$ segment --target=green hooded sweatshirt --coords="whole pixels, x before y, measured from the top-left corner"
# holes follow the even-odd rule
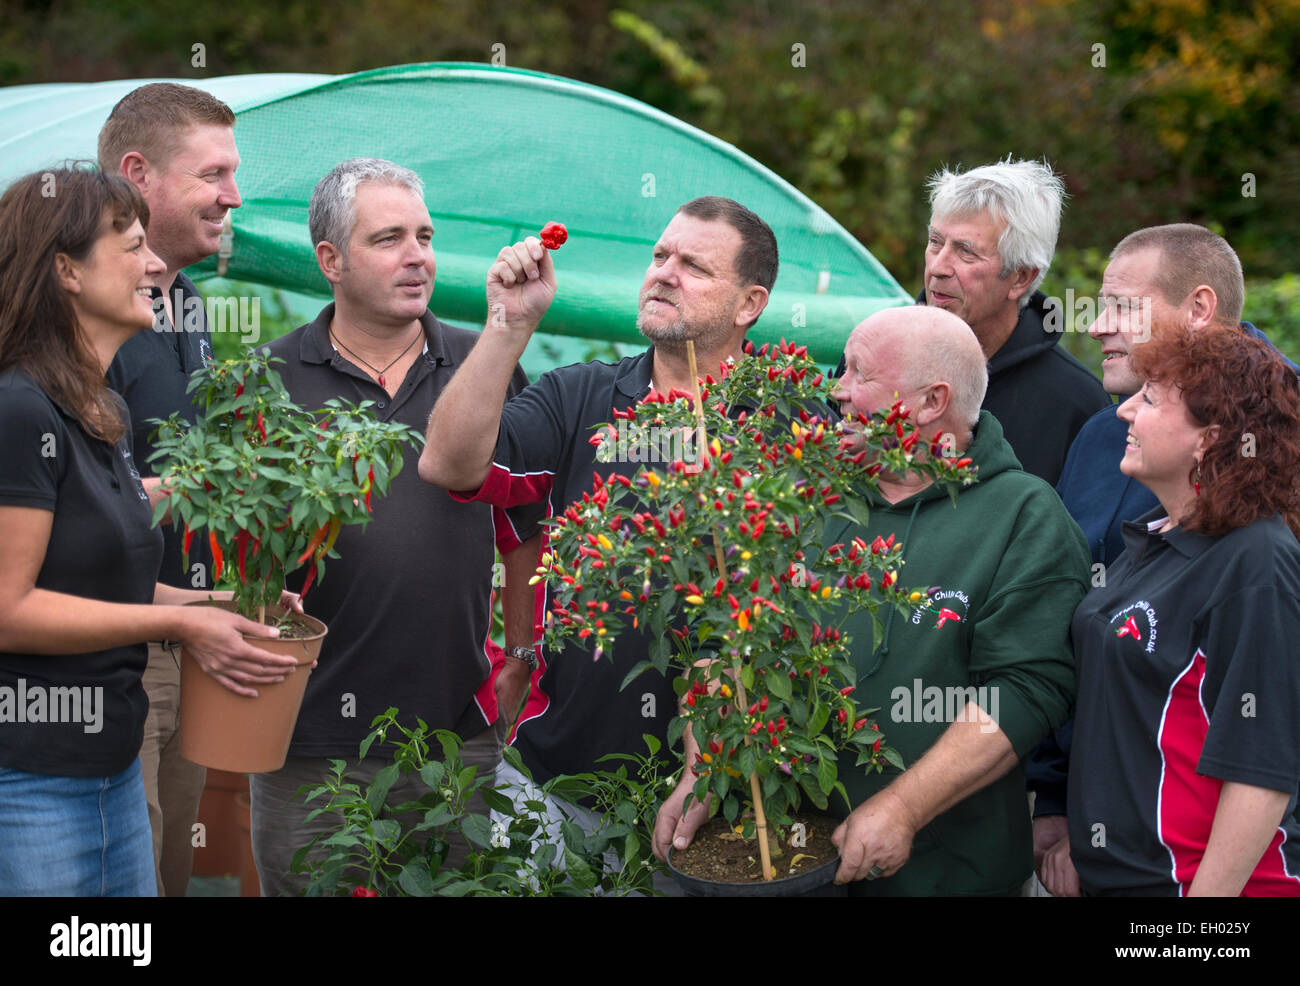
[[[899,585],[923,591],[938,587],[904,614],[892,607],[882,608],[883,634],[875,641],[870,614],[858,614],[846,624],[858,677],[855,698],[862,708],[880,708],[876,718],[886,742],[898,750],[907,766],[915,763],[962,712],[968,698],[977,702],[1008,738],[1021,760],[1070,713],[1076,689],[1069,630],[1072,614],[1087,591],[1091,560],[1082,534],[1050,486],[1022,470],[995,417],[983,411],[966,454],[978,468],[978,482],[961,490],[955,506],[946,490],[933,485],[894,505],[869,493],[870,523],[866,530],[848,521],[828,524],[828,544],[895,534],[904,546]],[[1023,767],[1019,766],[948,810],[917,833],[909,860],[894,876],[850,885],[857,895],[982,895],[1015,893],[1032,871],[1032,841]],[[888,784],[898,772],[870,773],[845,754],[838,770],[855,807]]]

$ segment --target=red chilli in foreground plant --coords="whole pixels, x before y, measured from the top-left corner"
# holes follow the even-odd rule
[[[836,775],[837,758],[848,751],[869,771],[903,764],[867,711],[853,702],[857,676],[843,624],[851,613],[892,605],[905,612],[935,590],[901,587],[903,547],[894,536],[827,546],[826,525],[831,518],[859,519],[865,508],[860,489],[875,486],[879,472],[917,469],[947,487],[974,482],[973,471],[942,456],[941,436],[920,436],[902,402],[851,425],[865,448],[849,455],[842,445],[849,432],[823,415],[832,386],[800,345],[783,340],[756,348],[747,342],[744,359],[705,374],[701,388],[705,436],[700,442],[693,398],[680,391],[651,394],[641,402],[613,410],[618,426],[601,425],[590,436],[600,463],[626,463],[613,472],[597,471],[591,491],[556,515],[536,581],[547,580],[552,595],[545,633],[552,646],[565,639],[586,640],[608,655],[630,629],[642,630],[649,641],[649,666],[666,672],[674,662],[681,701],[668,738],[675,740],[688,725],[702,747],[692,797],[716,796],[724,816],[734,823],[749,795],[748,774],[756,775],[770,822],[781,825],[803,800],[823,808],[841,786]],[[671,457],[657,459],[670,435]],[[719,770],[722,750],[735,766]]]
[[[213,581],[224,576],[233,587],[236,609],[253,620],[278,604],[288,571],[306,564],[300,591],[304,594],[316,578],[323,578],[324,563],[343,525],[368,523],[374,494],[383,495],[402,466],[405,443],[422,441],[417,433],[397,423],[379,421],[369,407],[331,399],[323,409],[309,412],[293,403],[265,353],[250,352],[244,358],[210,365],[192,376],[189,388],[202,412],[193,426],[176,416],[160,424],[154,468],[172,494],[155,509],[155,523],[171,508],[185,528],[184,547],[188,553],[195,529],[206,528],[213,555]]]

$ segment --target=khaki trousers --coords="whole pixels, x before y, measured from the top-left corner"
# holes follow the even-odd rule
[[[180,685],[180,649],[178,644],[164,645],[151,641],[143,683],[149,702],[149,706],[140,758],[145,795],[152,834],[158,896],[185,897],[193,865],[193,831],[207,770],[182,758],[179,749]]]

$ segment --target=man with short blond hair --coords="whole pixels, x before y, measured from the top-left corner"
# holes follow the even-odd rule
[[[151,418],[165,418],[176,412],[192,424],[196,413],[187,391],[190,374],[212,359],[212,346],[201,296],[181,269],[216,253],[227,212],[242,204],[234,176],[240,162],[233,135],[234,114],[224,103],[202,90],[169,82],[140,86],[121,99],[111,112],[99,135],[99,166],[105,173],[121,175],[137,187],[149,208],[147,244],[166,266],[155,287],[155,331],[138,333],[120,347],[106,377],[129,407],[136,461],[155,500],[159,483],[147,462],[153,452]],[[179,751],[180,648],[173,642],[152,642],[144,682],[150,705],[140,757],[153,837],[159,896],[185,896],[192,867],[194,826],[206,770],[182,758]],[[186,562],[179,531],[165,523],[163,564],[156,580],[182,588],[213,588],[211,555],[204,536],[195,537]]]

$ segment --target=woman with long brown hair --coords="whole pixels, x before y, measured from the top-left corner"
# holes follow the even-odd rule
[[[151,837],[138,759],[147,705],[141,682],[148,639],[183,641],[204,667],[240,691],[282,679],[290,661],[252,647],[240,635],[273,636],[277,631],[214,608],[181,605],[208,595],[157,584],[163,543],[132,457],[125,408],[103,377],[120,344],[153,324],[152,278],[164,268],[145,243],[146,205],[130,183],[89,169],[65,168],[25,176],[0,196],[0,846],[0,895],[154,895],[156,888]]]
[[[1294,372],[1267,346],[1229,327],[1183,332],[1156,325],[1152,342],[1134,351],[1134,367],[1147,379],[1144,388],[1118,408],[1130,431],[1121,469],[1156,493],[1160,507],[1124,528],[1126,549],[1076,611],[1072,625],[1079,684],[1069,786],[1070,853],[1084,894],[1199,896],[1300,895],[1300,568],[1300,392]]]

